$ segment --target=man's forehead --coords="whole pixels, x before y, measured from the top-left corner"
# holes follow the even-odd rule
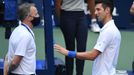
[[[38,12],[35,6],[31,6],[30,11],[30,12],[34,13],[32,12]]]
[[[31,6],[30,10],[31,9],[32,10],[36,10],[36,7],[35,6]]]
[[[95,8],[99,8],[102,7],[102,3],[99,3],[95,5]]]

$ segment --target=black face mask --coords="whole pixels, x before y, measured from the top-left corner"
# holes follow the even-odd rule
[[[31,21],[34,27],[35,26],[36,26],[40,24],[40,17],[34,17],[35,18]]]

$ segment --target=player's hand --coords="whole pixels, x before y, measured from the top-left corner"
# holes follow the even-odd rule
[[[56,51],[62,54],[67,56],[68,54],[68,50],[67,50],[63,47],[57,44],[54,44],[54,49],[55,47]]]

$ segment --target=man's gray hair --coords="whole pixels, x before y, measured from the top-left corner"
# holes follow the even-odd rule
[[[32,3],[25,3],[21,4],[18,8],[18,19],[22,21],[30,14],[30,10],[31,6],[36,6]]]

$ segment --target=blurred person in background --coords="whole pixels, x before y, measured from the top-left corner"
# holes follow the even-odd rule
[[[60,27],[64,37],[66,48],[71,51],[74,51],[75,49],[76,48],[78,52],[84,52],[86,49],[87,38],[88,30],[87,18],[85,12],[84,13],[85,9],[85,4],[84,0],[56,0],[56,11],[58,18],[60,22]],[[73,58],[65,57],[66,71],[66,75],[73,75],[74,64],[74,60]],[[76,59],[76,75],[83,75],[84,64],[84,60],[82,60]],[[94,4],[94,0],[89,0],[88,3],[93,4]]]
[[[99,32],[100,30],[99,23],[98,25],[95,13],[95,4],[94,0],[84,0],[85,2],[85,13],[87,16],[88,21],[89,20],[89,16],[91,16],[91,25],[89,22],[89,27],[90,27],[92,32]]]

